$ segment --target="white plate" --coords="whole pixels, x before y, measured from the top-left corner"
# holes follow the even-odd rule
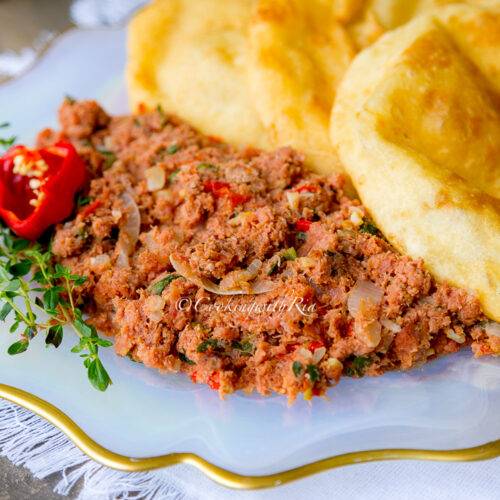
[[[263,475],[283,471],[342,453],[383,448],[403,448],[449,450],[477,446],[500,438],[500,361],[485,357],[475,360],[469,350],[429,363],[423,368],[404,373],[391,373],[378,378],[343,379],[338,386],[328,391],[330,402],[315,397],[311,406],[301,399],[290,409],[284,397],[274,395],[269,397],[234,395],[222,402],[217,393],[204,386],[193,384],[185,375],[161,375],[138,364],[116,357],[110,348],[101,356],[115,384],[106,392],[100,394],[89,385],[79,357],[68,351],[77,342],[71,333],[67,333],[59,349],[45,349],[43,337],[32,342],[27,352],[13,357],[7,356],[7,347],[17,339],[4,325],[0,332],[0,383],[20,388],[53,404],[71,418],[87,435],[109,450],[130,457],[148,457],[176,452],[191,452],[221,467],[243,475]],[[48,126],[57,126],[56,111],[65,93],[80,98],[97,99],[111,113],[127,113],[123,73],[125,54],[125,30],[72,30],[61,36],[34,68],[25,75],[0,87],[0,121],[10,121],[21,142],[32,144],[38,130]]]

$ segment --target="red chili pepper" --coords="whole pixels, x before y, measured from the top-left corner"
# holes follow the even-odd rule
[[[220,376],[219,372],[214,372],[210,377],[208,383],[209,387],[214,390],[219,390],[220,386]]]
[[[102,205],[102,200],[98,199],[93,202],[86,207],[79,214],[84,218],[93,213]]]
[[[75,194],[84,188],[88,178],[86,168],[72,144],[65,142],[59,142],[54,145],[41,149],[31,150],[21,145],[12,148],[0,158],[0,215],[6,223],[18,236],[32,240],[39,238],[48,227],[70,216],[73,210]]]
[[[190,378],[193,383],[197,383],[197,372],[195,372],[197,371],[193,372]]]
[[[291,191],[294,192],[300,193],[305,191],[308,192],[315,192],[319,189],[318,188],[317,186],[308,185],[305,185]]]
[[[295,229],[298,231],[306,232],[309,231],[311,224],[312,226],[312,221],[309,221],[304,219],[300,219],[296,221],[295,225]]]
[[[204,181],[203,185],[206,191],[211,192],[215,196],[219,198],[225,198],[229,199],[231,203],[233,208],[246,202],[252,198],[250,196],[232,192],[230,189],[230,184],[222,182],[208,180]]]
[[[214,136],[208,135],[207,138],[208,139],[212,142],[217,143],[222,143],[223,141],[222,139],[216,136]]]
[[[316,349],[323,347],[325,347],[324,344],[317,342],[313,341],[311,342],[310,342],[308,346],[307,345],[308,350],[314,353]]]

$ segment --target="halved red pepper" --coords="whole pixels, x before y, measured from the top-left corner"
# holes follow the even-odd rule
[[[87,170],[72,144],[67,142],[59,142],[50,147],[32,150],[22,145],[15,146],[0,158],[0,215],[8,226],[20,237],[32,240],[39,238],[48,227],[63,220],[71,215],[74,206],[76,193],[84,188],[88,180]]]
[[[318,187],[313,185],[305,185],[291,191],[294,192],[300,193],[304,192],[316,192],[318,189]]]
[[[204,181],[203,185],[206,191],[211,192],[215,196],[219,198],[226,198],[230,201],[233,208],[246,202],[252,198],[250,196],[232,192],[230,189],[230,184],[222,182],[208,180]]]

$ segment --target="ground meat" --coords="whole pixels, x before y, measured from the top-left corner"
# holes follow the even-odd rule
[[[94,325],[116,338],[115,352],[163,372],[184,371],[196,383],[205,383],[224,396],[237,390],[284,393],[292,402],[300,392],[307,399],[323,393],[343,376],[379,375],[389,370],[408,369],[471,344],[475,354],[500,353],[500,338],[487,333],[487,323],[476,296],[435,281],[421,262],[397,253],[371,222],[363,205],[343,195],[343,176],[322,177],[309,173],[303,165],[304,156],[287,147],[268,153],[251,149],[237,150],[217,139],[203,136],[174,116],[167,115],[161,110],[133,116],[111,118],[94,102],[64,102],[60,111],[61,132],[46,130],[40,134],[39,145],[63,138],[72,142],[87,165],[92,178],[86,200],[74,218],[57,226],[52,249],[60,262],[88,279],[78,292]],[[212,291],[238,286],[250,293],[259,284],[266,293],[220,295]],[[172,262],[183,262],[183,272],[176,271]]]

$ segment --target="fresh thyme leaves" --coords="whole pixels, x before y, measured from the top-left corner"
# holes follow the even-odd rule
[[[241,351],[241,353],[245,355],[249,355],[249,356],[253,354],[254,347],[251,341],[244,341],[240,342],[236,341],[232,341],[232,347],[237,350]]]
[[[15,142],[17,138],[17,137],[13,136],[9,138],[0,138],[0,145],[5,151],[11,147]],[[8,122],[4,122],[0,124],[0,129],[4,128],[8,128],[11,124]]]
[[[70,327],[80,336],[80,342],[70,351],[81,353],[89,380],[96,389],[103,391],[112,383],[98,356],[99,347],[110,347],[112,343],[99,337],[95,327],[86,323],[82,317],[82,312],[75,303],[75,289],[84,284],[87,278],[72,274],[70,269],[58,264],[53,265],[53,256],[47,247],[38,242],[33,243],[17,237],[8,228],[0,227],[0,301],[4,303],[0,311],[0,320],[4,321],[10,316],[15,320],[10,328],[11,333],[21,330],[21,339],[7,348],[10,355],[20,354],[28,349],[31,340],[40,332],[44,332],[46,347],[52,345],[57,348],[62,343],[64,326]],[[48,319],[43,320],[37,316],[43,314],[48,315]],[[42,293],[41,297],[34,297],[34,293]],[[34,275],[30,280],[28,276],[31,271]]]
[[[150,287],[150,293],[156,295],[161,295],[167,285],[171,283],[174,279],[182,278],[182,276],[173,274],[172,274],[157,282]]]
[[[10,126],[10,123],[8,122],[2,122],[4,123],[0,123],[0,128],[6,128]]]
[[[217,339],[213,339],[211,338],[203,341],[197,346],[196,352],[199,353],[206,352],[209,348],[213,350],[217,350],[219,347]]]
[[[75,103],[75,99],[69,95],[67,94],[64,96],[66,101],[71,105],[73,105]]]

